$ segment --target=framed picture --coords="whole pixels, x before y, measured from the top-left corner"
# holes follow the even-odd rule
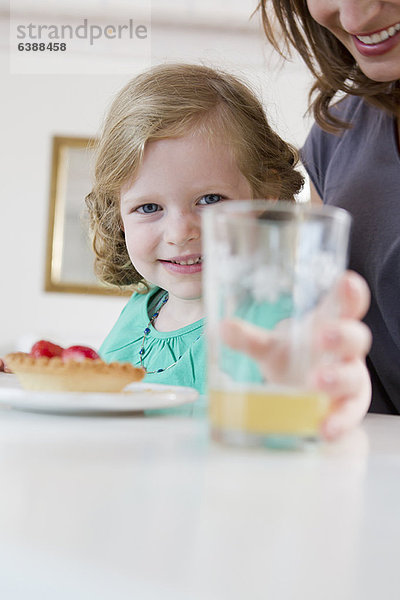
[[[94,165],[94,152],[95,140],[88,138],[62,137],[53,137],[48,230],[46,261],[45,290],[50,291],[72,293],[126,295],[131,293],[107,286],[98,281],[94,273],[94,255],[90,242],[88,217],[86,211],[85,196],[90,192]]]

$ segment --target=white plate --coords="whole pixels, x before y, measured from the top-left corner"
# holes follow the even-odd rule
[[[88,393],[72,392],[28,391],[21,388],[15,376],[10,374],[0,374],[0,403],[17,409],[44,412],[77,413],[102,413],[131,412],[169,408],[195,402],[199,395],[194,388],[154,384],[136,383],[129,384],[122,393]]]

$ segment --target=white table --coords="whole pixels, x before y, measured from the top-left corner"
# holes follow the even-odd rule
[[[209,440],[206,420],[177,417],[88,417],[43,415],[1,408],[0,413],[0,598],[4,600],[61,599],[215,600],[301,599],[335,600],[398,599],[400,595],[399,561],[400,527],[400,418],[369,414],[362,427],[338,442],[305,452],[247,451],[221,447]]]

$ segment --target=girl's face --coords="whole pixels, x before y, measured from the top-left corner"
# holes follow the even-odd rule
[[[135,269],[148,281],[168,291],[171,299],[175,297],[184,300],[197,300],[201,298],[202,251],[201,242],[201,212],[209,209],[209,205],[233,199],[248,198],[252,196],[250,185],[238,168],[227,145],[215,136],[211,140],[201,134],[188,134],[180,138],[170,138],[149,142],[146,146],[143,160],[133,184],[123,187],[121,191],[120,209],[128,252]]]
[[[308,8],[312,17],[321,25],[325,27],[339,39],[352,55],[365,75],[376,82],[394,81],[400,78],[400,0],[381,1],[371,0],[307,0]]]

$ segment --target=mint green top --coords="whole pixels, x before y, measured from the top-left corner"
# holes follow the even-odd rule
[[[150,332],[146,337],[144,344],[143,364],[147,371],[156,371],[167,367],[177,361],[172,367],[165,371],[158,373],[147,373],[143,381],[148,383],[152,383],[194,387],[201,394],[205,393],[206,354],[203,335],[204,319],[175,331],[159,332],[153,326],[148,324],[158,302],[165,292],[156,286],[146,294],[134,293],[122,311],[117,321],[103,343],[99,351],[100,356],[107,362],[129,362],[136,366],[140,366],[140,359],[139,352],[142,347],[145,327],[149,326]]]
[[[206,353],[204,335],[204,318],[176,331],[162,332],[158,331],[148,322],[166,291],[154,286],[147,294],[134,293],[122,311],[117,321],[100,348],[99,355],[107,362],[129,362],[136,366],[141,365],[139,353],[143,345],[144,352],[142,356],[143,364],[147,371],[143,381],[149,383],[194,387],[203,396],[206,392]],[[244,298],[236,312],[236,316],[270,330],[282,319],[290,316],[292,309],[292,298],[284,296],[274,303],[248,301]],[[250,381],[254,383],[262,382],[263,378],[257,364],[247,356],[223,345],[220,357],[222,369],[233,381],[242,382]],[[143,343],[144,331],[147,326],[150,330]],[[157,369],[165,369],[159,373]]]

